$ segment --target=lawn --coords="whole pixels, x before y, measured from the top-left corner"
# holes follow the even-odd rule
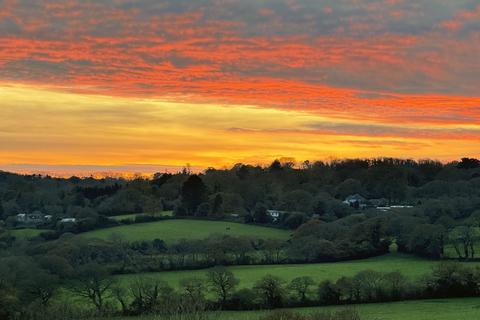
[[[288,265],[240,266],[228,267],[240,281],[239,288],[251,288],[257,280],[268,274],[277,276],[288,282],[294,278],[300,276],[310,276],[317,282],[325,280],[336,280],[343,276],[352,276],[361,271],[369,269],[381,272],[399,271],[410,279],[417,279],[423,275],[430,273],[432,269],[438,262],[403,254],[396,253],[367,259],[332,263]],[[204,278],[207,270],[196,270],[192,271],[177,271],[116,276],[121,283],[127,283],[139,277],[144,277],[157,279],[165,281],[173,287],[178,287],[179,281],[184,278],[195,277]],[[480,265],[478,262],[474,265]]]
[[[137,213],[135,214],[120,215],[114,216],[110,216],[110,218],[115,220],[118,221],[129,219],[134,220],[136,216],[150,215],[152,214],[141,213]],[[173,211],[162,211],[154,214],[153,215],[153,216],[158,217],[172,216],[173,215]]]
[[[46,232],[50,230],[40,229],[33,229],[27,228],[25,229],[18,229],[10,230],[10,234],[16,238],[16,239],[21,240],[32,238],[37,236],[44,232]]]
[[[230,222],[218,221],[176,219],[174,220],[167,220],[145,223],[134,224],[96,230],[80,234],[79,237],[107,239],[113,234],[122,235],[126,240],[131,241],[152,240],[158,238],[171,243],[183,238],[188,239],[204,239],[213,234],[219,234],[237,236],[244,236],[279,239],[288,239],[290,235],[289,231],[278,229]]]

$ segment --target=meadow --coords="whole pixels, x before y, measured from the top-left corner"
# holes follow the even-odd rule
[[[424,259],[407,254],[394,253],[366,259],[331,263],[284,265],[268,265],[236,266],[228,267],[240,281],[239,288],[250,288],[254,286],[255,282],[267,274],[271,274],[281,278],[287,282],[299,276],[311,276],[317,283],[326,280],[330,280],[334,281],[343,276],[353,276],[360,271],[369,270],[384,272],[398,271],[410,279],[415,280],[426,274],[430,273],[433,267],[441,262]],[[167,282],[171,287],[178,288],[181,279],[194,277],[205,278],[207,270],[182,271],[174,271],[151,273],[144,273],[132,275],[121,275],[116,277],[119,282],[125,285],[138,278],[145,278],[161,280]],[[480,265],[480,263],[468,263],[471,265]]]
[[[362,320],[459,320],[472,320],[480,318],[480,298],[465,298],[461,299],[422,300],[388,303],[366,304],[344,307],[327,307],[307,308],[293,309],[292,311],[300,313],[307,314],[318,312],[326,312],[339,310],[343,308],[352,308],[358,311]],[[256,312],[227,312],[221,315],[217,320],[257,320],[266,312],[258,311]]]
[[[41,233],[49,231],[50,230],[40,229],[27,228],[23,229],[17,229],[11,230],[9,231],[11,235],[15,237],[16,239],[23,240],[33,238],[40,235]]]
[[[285,230],[231,222],[217,221],[207,221],[187,219],[177,219],[173,220],[165,220],[153,222],[133,224],[91,231],[80,234],[79,237],[90,238],[109,239],[113,234],[123,236],[127,242],[160,239],[168,243],[174,242],[183,239],[204,239],[214,234],[237,236],[244,236],[277,239],[288,239],[290,236],[290,231]]]
[[[291,311],[303,314],[308,314],[320,312],[328,312],[340,310],[346,308],[354,308],[360,315],[362,320],[467,320],[480,319],[480,298],[460,298],[462,299],[420,300],[386,303],[366,304],[342,307],[341,306],[291,309]],[[239,312],[220,312],[212,315],[210,319],[219,320],[258,320],[269,311],[241,311]],[[147,317],[138,317],[112,318],[107,320],[161,320],[161,318],[145,316]]]
[[[162,217],[169,216],[169,217],[173,216],[173,211],[160,211],[162,212],[157,212],[153,214],[142,213],[138,213],[122,215],[110,216],[111,219],[118,221],[130,219],[133,220],[137,217],[140,216],[145,216],[150,215],[156,217]]]

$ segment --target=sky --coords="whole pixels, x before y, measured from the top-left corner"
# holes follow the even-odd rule
[[[177,0],[112,0],[94,1],[0,0],[0,169],[25,173],[38,172],[62,175],[74,174],[174,171],[188,164],[195,169],[230,166],[236,163],[266,164],[277,158],[292,158],[298,161],[382,156],[449,161],[465,157],[480,157],[480,2],[476,0]]]

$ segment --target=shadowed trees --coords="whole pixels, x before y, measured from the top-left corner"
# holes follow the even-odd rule
[[[191,175],[183,184],[181,190],[181,202],[182,206],[186,212],[186,215],[195,215],[199,206],[207,200],[207,188],[200,177],[197,175]]]

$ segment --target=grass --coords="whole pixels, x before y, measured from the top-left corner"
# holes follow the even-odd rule
[[[445,246],[445,250],[444,254],[446,258],[452,258],[457,259],[458,257],[458,256],[452,244],[448,244]],[[474,246],[474,251],[475,253],[474,258],[476,259],[480,258],[480,244],[478,243],[477,242]],[[463,250],[462,253],[463,255]]]
[[[44,232],[46,232],[50,230],[40,229],[35,229],[27,228],[25,229],[18,229],[10,230],[10,234],[19,240],[24,240],[32,238],[37,236]]]
[[[127,241],[133,241],[152,240],[157,238],[171,243],[183,238],[188,239],[204,239],[213,234],[220,234],[236,236],[246,236],[267,238],[280,239],[288,239],[290,235],[289,231],[271,228],[230,222],[180,219],[176,220],[166,220],[154,222],[134,224],[96,230],[80,234],[79,237],[106,239],[110,238],[112,234],[122,235]]]
[[[309,314],[317,312],[327,312],[339,310],[343,308],[353,308],[359,312],[362,320],[461,320],[469,320],[480,319],[480,298],[464,298],[460,299],[422,300],[388,303],[368,304],[344,307],[324,307],[310,308],[292,309],[292,311],[305,314]],[[220,320],[257,320],[263,316],[267,311],[242,311],[238,312],[223,312],[213,315],[211,319]],[[127,318],[111,318],[111,320],[160,320],[159,318],[151,317],[131,317]]]
[[[329,263],[289,265],[239,266],[228,267],[240,281],[239,288],[251,288],[257,280],[268,274],[277,276],[288,282],[294,278],[300,276],[311,276],[317,283],[326,280],[336,280],[343,276],[352,276],[361,271],[369,269],[381,272],[399,271],[410,279],[414,280],[426,274],[430,273],[432,269],[438,262],[403,254],[396,253],[367,259],[341,262]],[[181,279],[192,277],[204,278],[207,270],[196,270],[192,271],[176,271],[116,276],[120,282],[125,284],[139,277],[146,277],[166,281],[172,287],[177,288]]]
[[[119,215],[109,217],[117,221],[128,219],[134,220],[137,216],[149,215],[151,214],[141,213],[137,213],[135,214]],[[152,214],[156,217],[163,216],[173,216],[173,211],[162,211]]]
[[[480,319],[480,298],[464,298],[461,299],[424,300],[373,304],[366,304],[347,307],[348,308],[353,308],[359,312],[362,320],[464,320]],[[265,312],[226,312],[219,317],[219,320],[257,320]],[[338,310],[346,307],[321,307],[317,308],[306,308],[293,310],[303,314]]]

